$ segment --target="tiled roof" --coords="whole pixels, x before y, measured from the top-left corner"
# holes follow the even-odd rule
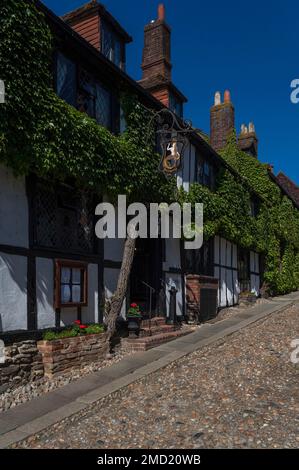
[[[280,172],[276,177],[281,186],[283,187],[290,197],[298,206],[299,204],[299,188],[291,179],[287,177],[284,173]]]

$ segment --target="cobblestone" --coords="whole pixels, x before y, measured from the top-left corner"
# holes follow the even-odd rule
[[[299,306],[295,305],[282,313],[275,314],[213,345],[191,354],[148,377],[146,381],[129,385],[123,395],[104,406],[96,404],[86,410],[83,414],[59,424],[19,444],[14,447],[35,448],[173,448],[297,448],[299,443],[299,366],[290,361],[292,339],[299,338]]]

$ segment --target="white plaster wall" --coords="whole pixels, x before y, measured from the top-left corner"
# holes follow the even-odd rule
[[[184,190],[188,192],[190,187],[190,145],[189,143],[186,147],[184,154],[183,165],[183,186]]]
[[[54,264],[52,259],[36,258],[36,277],[37,275],[36,284],[37,308],[37,319],[38,329],[43,329],[53,327],[55,327],[55,320],[54,297]]]
[[[166,314],[169,318],[170,297],[169,287],[172,285],[175,285],[177,290],[178,290],[176,298],[176,312],[177,316],[182,316],[183,314],[183,291],[182,278],[180,274],[172,273],[166,273],[165,277],[166,287]]]
[[[82,308],[82,323],[98,323],[98,266],[95,264],[89,264],[88,269],[88,307]]]
[[[27,329],[27,258],[21,256],[11,255],[0,253],[0,331],[10,331]]]
[[[10,169],[3,165],[0,165],[0,244],[6,245],[4,244],[22,247],[28,247],[28,205],[24,177],[16,178]]]
[[[36,289],[37,297],[37,308],[38,328],[42,329],[55,327],[54,289],[54,264],[52,259],[37,258],[36,262],[37,276],[37,285]],[[82,308],[82,323],[94,323],[98,321],[98,270],[96,264],[88,264],[88,306]],[[77,308],[65,308],[61,310],[61,326],[71,325],[77,318]]]
[[[68,326],[73,324],[76,319],[77,321],[78,317],[77,308],[63,308],[65,309],[61,309],[60,324],[61,327]]]
[[[219,280],[218,301],[218,307],[224,307],[233,305],[238,302],[238,296],[240,292],[238,278],[238,274],[236,270],[237,266],[237,246],[226,240],[220,237],[216,236],[214,240],[214,263],[226,266],[228,268],[215,266],[214,271],[214,276]],[[221,249],[221,255],[219,258],[219,246]],[[230,268],[236,268],[233,270]]]
[[[105,294],[105,298],[108,299],[112,296],[115,291],[117,284],[119,274],[119,270],[117,269],[109,268],[105,268],[104,271],[104,278]],[[125,299],[122,306],[121,314],[124,318],[126,314],[126,299]]]

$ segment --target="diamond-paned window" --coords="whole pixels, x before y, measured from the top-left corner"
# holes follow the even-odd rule
[[[76,106],[76,96],[77,92],[76,87],[76,64],[61,53],[59,51],[57,54],[57,64],[56,85],[56,89],[58,96],[73,106]]]
[[[77,252],[90,253],[94,252],[94,216],[93,198],[91,193],[75,191],[72,188],[52,185],[39,180],[36,185],[33,201],[34,212],[33,216],[34,226],[34,240],[35,246],[77,253]]]
[[[98,83],[96,85],[95,114],[95,116],[98,123],[105,127],[110,128],[111,126],[111,96],[109,92]]]
[[[103,21],[101,21],[101,52],[111,61],[116,65],[122,69],[125,69],[124,50],[125,47],[123,41],[121,41],[117,34],[115,34],[107,24]]]
[[[79,105],[80,111],[86,112],[90,116],[96,119],[99,124],[109,129],[111,128],[112,112],[111,100],[112,101],[111,93],[98,82],[94,78],[91,74],[87,73],[84,69],[81,69],[80,74],[80,82]]]

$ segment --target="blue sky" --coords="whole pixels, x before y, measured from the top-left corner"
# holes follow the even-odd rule
[[[292,104],[290,98],[292,80],[299,77],[299,57],[298,53],[299,33],[299,3],[294,0],[263,2],[259,0],[242,1],[238,0],[215,0],[211,2],[192,0],[165,0],[167,22],[172,26],[172,47],[173,81],[189,99],[185,109],[185,117],[192,120],[194,126],[209,132],[209,111],[216,90],[230,89],[236,112],[236,124],[238,131],[242,122],[254,121],[259,139],[259,160],[274,164],[275,172],[283,171],[299,185],[299,104]],[[127,47],[127,72],[135,79],[141,79],[141,62],[143,42],[143,26],[156,17],[159,0],[105,0],[103,3],[133,37],[134,42]],[[45,4],[57,14],[61,15],[83,4],[85,0],[44,0]]]

